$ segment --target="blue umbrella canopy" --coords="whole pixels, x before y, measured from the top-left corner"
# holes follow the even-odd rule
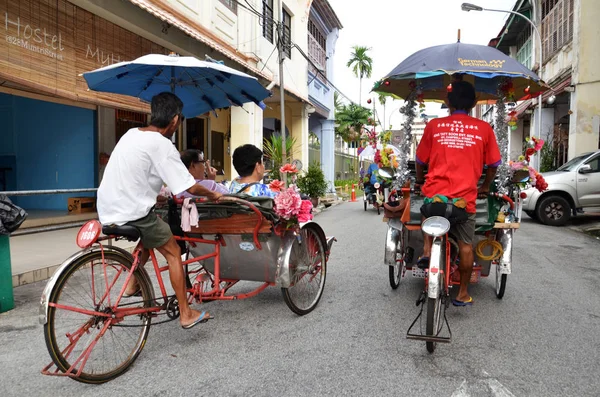
[[[509,57],[495,48],[488,46],[459,43],[435,46],[423,49],[413,54],[404,60],[382,79],[375,83],[373,91],[391,95],[395,97],[405,99],[418,85],[425,100],[444,100],[447,95],[447,86],[454,80],[466,80],[473,84],[478,95],[478,101],[492,100],[498,97],[498,85],[507,79],[511,82],[515,99],[521,98],[528,95],[535,96],[545,90],[547,86],[536,74],[514,59]]]
[[[157,94],[165,91],[172,92],[180,98],[184,104],[183,113],[185,117],[194,117],[212,110],[234,106],[241,106],[246,103],[253,102],[260,106],[265,106],[261,101],[270,96],[270,92],[260,84],[256,78],[218,63],[202,61],[192,57],[182,57],[174,55],[149,54],[132,61],[118,63],[89,72],[83,74],[89,88],[95,91],[127,95],[136,97],[148,102]]]

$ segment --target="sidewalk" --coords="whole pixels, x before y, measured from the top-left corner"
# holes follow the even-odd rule
[[[49,279],[62,262],[73,254],[80,250],[76,243],[76,237],[80,227],[61,230],[10,237],[12,281],[13,287]],[[114,245],[131,251],[135,247],[135,243],[124,241],[113,242]]]
[[[12,237],[10,239],[12,282],[13,288],[19,286],[49,279],[64,260],[81,249],[76,244],[76,236],[80,227]],[[137,243],[124,241],[113,242],[114,245],[132,252]],[[322,205],[314,209],[314,215],[318,214],[327,209]],[[331,206],[342,204],[342,200],[332,202]]]

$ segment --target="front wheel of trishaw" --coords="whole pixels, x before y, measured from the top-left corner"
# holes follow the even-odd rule
[[[427,307],[426,332],[426,336],[437,336],[440,327],[441,313],[442,309],[441,306],[442,300],[439,296],[437,299],[433,298],[427,298]],[[434,353],[436,346],[436,342],[426,342],[426,348],[429,353]]]
[[[323,293],[326,277],[326,259],[324,243],[316,228],[310,227],[310,224],[304,226],[300,232],[300,239],[296,238],[293,243],[290,258],[290,264],[291,284],[289,288],[282,288],[282,292],[284,300],[288,307],[295,313],[299,315],[304,315],[310,313],[317,305]]]
[[[500,264],[496,264],[496,296],[498,299],[502,299],[505,293],[506,284],[507,280],[507,274],[501,274],[500,271]]]
[[[81,374],[72,378],[83,383],[96,384],[107,382],[117,377],[126,371],[136,359],[144,347],[152,321],[148,314],[132,315],[118,319],[96,316],[76,311],[83,310],[113,314],[116,300],[132,265],[131,260],[124,254],[104,250],[104,264],[101,252],[91,252],[73,262],[58,280],[49,297],[49,304],[56,304],[62,307],[49,306],[44,332],[47,347],[53,361],[60,371],[75,375],[81,367]],[[137,269],[133,274],[140,288],[141,296],[122,297],[118,308],[139,308],[152,306],[154,299],[154,292],[147,273],[143,270]]]

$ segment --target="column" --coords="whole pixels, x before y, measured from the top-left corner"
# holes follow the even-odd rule
[[[290,103],[292,118],[291,123],[285,123],[291,126],[291,136],[296,139],[296,144],[293,150],[293,159],[299,159],[306,169],[309,162],[308,157],[308,112],[306,111],[306,107],[304,103],[295,102]]]
[[[245,144],[253,144],[262,149],[262,110],[253,103],[248,103],[241,107],[235,106],[231,108],[231,125],[230,129],[231,133],[230,141],[225,143],[229,145],[231,155],[233,155],[234,150],[238,147]],[[230,156],[229,164],[230,176],[228,179],[232,179],[238,176],[234,169],[232,161]]]
[[[334,184],[335,176],[335,133],[334,128],[335,120],[325,120],[322,122],[321,135],[321,165],[329,185],[329,192],[335,192]]]

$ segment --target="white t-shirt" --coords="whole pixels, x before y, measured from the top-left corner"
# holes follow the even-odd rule
[[[180,160],[180,155],[171,141],[159,133],[151,131],[140,131],[137,127],[128,131],[119,141],[111,155],[98,190],[97,205],[99,219],[102,224],[115,224],[120,225],[145,217],[156,203],[157,197],[164,182],[175,195],[188,189],[196,183],[193,177]]]

